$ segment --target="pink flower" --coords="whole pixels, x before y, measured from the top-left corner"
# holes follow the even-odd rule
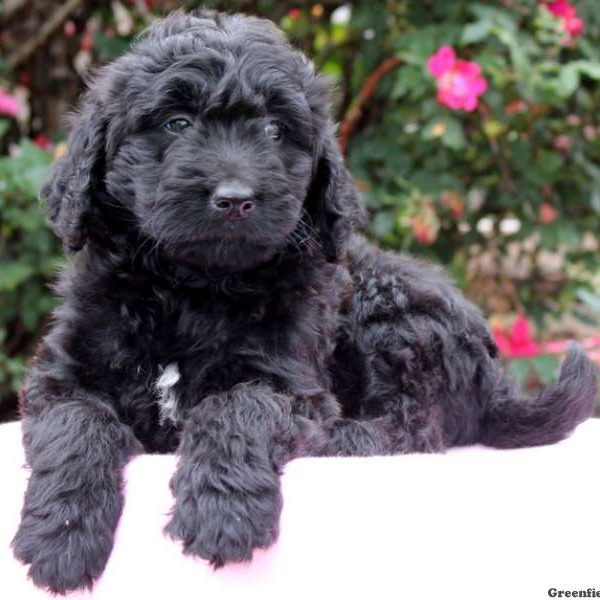
[[[556,220],[558,216],[558,212],[556,208],[551,204],[547,202],[543,202],[540,207],[539,212],[539,220],[543,225],[547,225]]]
[[[563,20],[563,25],[564,27],[572,37],[577,37],[583,32],[585,25],[584,21],[580,17],[575,17],[568,20]]]
[[[0,88],[0,114],[6,115],[12,117],[17,117],[21,114],[22,110],[22,105],[20,101],[15,97],[7,93],[4,89]]]
[[[565,18],[571,18],[575,16],[576,12],[575,8],[570,4],[568,0],[551,0],[546,2],[547,7],[550,12],[554,15],[558,17]]]
[[[554,148],[559,151],[564,153],[568,153],[572,147],[572,140],[570,136],[565,134],[563,134],[556,137],[553,143]]]
[[[531,336],[529,324],[526,318],[522,315],[518,315],[509,331],[505,331],[497,327],[493,328],[494,339],[501,353],[510,358],[537,356],[540,353],[541,349],[539,344],[535,342]]]
[[[581,34],[585,26],[585,22],[577,16],[576,8],[570,4],[568,0],[555,0],[545,3],[547,9],[555,16],[561,20],[563,29],[572,37],[576,37]]]
[[[474,62],[457,59],[454,49],[444,45],[433,55],[429,58],[427,64],[429,72],[437,81],[438,92],[437,98],[440,103],[454,110],[462,109],[471,112],[477,108],[479,96],[483,95],[487,89],[487,80],[481,75],[481,66]]]
[[[443,46],[433,55],[429,58],[427,64],[429,72],[437,79],[439,79],[445,74],[453,69],[456,63],[456,57],[454,49],[448,46]]]

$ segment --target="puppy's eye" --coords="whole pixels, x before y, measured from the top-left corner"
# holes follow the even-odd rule
[[[169,131],[173,133],[179,133],[185,129],[191,126],[191,122],[185,118],[180,117],[169,120],[165,124],[165,128]]]
[[[265,125],[264,131],[267,136],[274,140],[278,140],[282,138],[284,126],[281,122],[276,120],[273,120]]]

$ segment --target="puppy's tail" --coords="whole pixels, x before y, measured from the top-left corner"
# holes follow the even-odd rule
[[[576,426],[592,415],[597,401],[598,385],[596,368],[580,345],[572,344],[569,349],[557,382],[546,389],[535,399],[521,399],[517,397],[514,386],[505,377],[495,392],[489,406],[488,411],[484,416],[481,442],[485,445],[502,448],[515,448],[551,444],[561,440],[568,436]]]

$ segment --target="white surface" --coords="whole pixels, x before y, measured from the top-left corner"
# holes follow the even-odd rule
[[[530,600],[548,598],[548,588],[581,589],[595,586],[600,592],[600,419],[584,423],[571,438],[557,445],[530,449],[502,451],[478,447],[453,450],[443,455],[417,455],[363,459],[300,459],[288,464],[283,482],[285,501],[279,542],[269,550],[257,552],[252,564],[230,566],[214,573],[203,561],[182,556],[177,545],[163,536],[161,530],[172,502],[167,484],[176,463],[173,456],[141,456],[127,467],[127,498],[113,553],[104,575],[94,589],[94,598],[228,599],[391,599]],[[0,427],[0,597],[8,599],[47,598],[26,579],[26,569],[15,561],[8,546],[16,528],[26,479],[17,423]]]

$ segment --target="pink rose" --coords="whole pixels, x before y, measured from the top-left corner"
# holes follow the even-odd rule
[[[565,134],[563,134],[556,137],[553,144],[555,149],[559,150],[561,152],[566,153],[570,151],[572,147],[572,141],[571,137]]]
[[[437,98],[440,103],[452,109],[457,110],[461,109],[469,112],[475,110],[478,105],[478,99],[487,89],[487,80],[481,75],[481,66],[474,62],[458,59],[453,48],[444,46],[428,59],[427,67],[430,73],[437,81],[438,92]]]
[[[553,0],[555,1],[545,2],[545,6],[552,14],[560,19],[564,30],[568,33],[570,37],[576,37],[581,34],[585,26],[585,22],[577,16],[576,8],[570,4],[568,0]]]
[[[455,67],[456,61],[456,57],[454,49],[447,46],[443,46],[433,55],[429,58],[427,64],[429,72],[437,79],[441,78],[446,73],[450,71]]]
[[[583,31],[585,24],[581,18],[575,17],[568,20],[563,20],[563,25],[568,32],[572,37],[576,37],[580,35]]]
[[[570,19],[576,16],[576,11],[575,7],[570,4],[568,0],[553,0],[545,3],[549,11],[554,15],[558,17]]]
[[[539,212],[539,220],[543,225],[547,225],[551,223],[557,219],[558,215],[558,211],[554,206],[547,202],[543,202],[540,207]]]
[[[12,117],[17,117],[21,114],[22,110],[22,106],[20,101],[15,97],[7,93],[4,89],[0,88],[0,114],[5,115]]]
[[[538,355],[541,351],[540,345],[531,338],[530,327],[526,317],[522,315],[518,315],[509,331],[506,331],[498,327],[493,328],[494,339],[501,353],[508,357],[515,358],[529,357]]]

